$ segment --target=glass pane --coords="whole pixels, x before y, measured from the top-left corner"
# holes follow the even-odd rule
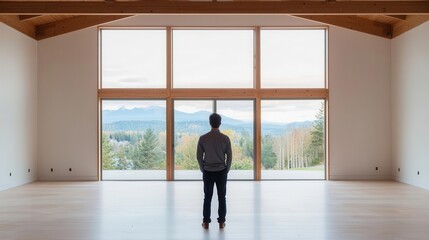
[[[161,100],[157,101],[147,100],[126,100],[122,101],[110,100],[102,100],[102,138],[101,142],[102,152],[102,180],[123,180],[166,179],[166,102]]]
[[[261,30],[261,88],[325,88],[325,30],[322,29],[318,30]]]
[[[101,66],[102,88],[166,88],[166,30],[101,30]]]
[[[325,179],[325,138],[324,121],[325,117],[324,110],[324,100],[263,100],[261,103],[262,139],[262,179]]]
[[[176,100],[174,103],[174,156],[175,164],[174,162],[175,171],[174,175],[175,179],[193,179],[202,180],[202,175],[196,157],[197,144],[200,136],[208,132],[211,128],[208,120],[210,115],[213,111],[213,101],[195,100]]]
[[[173,30],[173,87],[178,88],[253,88],[253,30]]]
[[[221,132],[229,136],[232,145],[233,159],[231,169],[228,175],[228,179],[253,179],[254,160],[254,146],[253,142],[254,137],[253,133],[254,103],[252,100],[235,100],[227,101],[221,100],[217,102],[217,107],[216,112],[220,114],[222,118],[222,123],[220,127]]]

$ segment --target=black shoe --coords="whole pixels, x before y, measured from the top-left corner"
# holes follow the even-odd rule
[[[208,229],[209,227],[209,223],[205,222],[204,223],[203,221],[202,226],[204,229]]]
[[[225,227],[225,223],[223,222],[221,223],[219,223],[219,228],[221,228],[221,229]]]

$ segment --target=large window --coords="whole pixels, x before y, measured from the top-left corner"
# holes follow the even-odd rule
[[[128,30],[112,29],[112,30],[102,30],[101,58],[102,66],[102,88],[166,88],[166,34],[165,30]]]
[[[243,180],[250,179],[326,179],[327,127],[328,92],[326,74],[326,28],[266,28],[262,27],[246,28],[219,28],[207,29],[159,27],[144,29],[104,28],[100,30],[100,82],[99,87],[100,113],[100,153],[101,179],[106,180],[202,180],[196,156],[197,143],[200,136],[210,131],[209,116],[214,111],[222,116],[221,131],[231,139],[233,158],[229,179]]]
[[[166,173],[166,107],[165,101],[147,100],[142,101],[128,100],[124,101],[108,100],[102,100],[102,131],[101,135],[102,169],[102,176],[104,180],[132,180],[155,179],[165,179]]]
[[[173,30],[173,87],[178,88],[253,88],[253,30]]]
[[[251,100],[175,100],[174,105],[174,164],[175,168],[174,175],[175,179],[185,180],[196,179],[201,179],[201,174],[196,157],[197,144],[200,136],[210,131],[211,128],[208,121],[210,114],[216,112],[222,116],[221,132],[227,135],[230,139],[233,152],[233,161],[229,175],[229,179],[253,179],[254,159],[253,139],[254,137],[253,131],[254,127],[253,120],[254,113],[253,112],[254,102]]]
[[[325,30],[321,29],[315,30],[302,29],[298,30],[280,30],[261,30],[261,86],[264,88],[324,88],[325,84]]]
[[[323,100],[263,100],[261,104],[262,130],[262,154],[261,158],[262,166],[262,179],[325,179],[325,109]]]

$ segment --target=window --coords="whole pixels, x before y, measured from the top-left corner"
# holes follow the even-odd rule
[[[253,30],[173,30],[173,88],[253,88]]]
[[[165,101],[145,100],[127,100],[123,101],[111,100],[102,100],[102,135],[101,139],[102,177],[103,180],[133,180],[156,179],[165,179],[166,175],[166,116]]]
[[[102,42],[101,49],[101,70],[102,88],[166,88],[166,30],[140,30],[136,29],[132,30],[106,29],[101,31]]]
[[[261,102],[262,138],[261,156],[262,168],[262,179],[325,179],[325,125],[324,100],[264,100]]]
[[[310,30],[306,29],[294,30],[261,30],[261,88],[324,88],[325,84],[325,29]]]
[[[251,100],[176,100],[174,103],[174,153],[175,179],[185,180],[194,179],[201,179],[201,174],[198,163],[196,159],[197,144],[200,136],[210,131],[209,118],[210,114],[216,112],[222,116],[222,122],[220,128],[222,133],[227,135],[230,138],[233,152],[233,161],[229,175],[229,179],[253,179],[253,167],[254,163],[253,154],[253,112],[254,102]]]
[[[255,28],[192,29],[166,27],[145,29],[100,29],[100,82],[99,86],[100,116],[100,154],[102,180],[202,180],[196,156],[197,144],[200,136],[210,131],[209,116],[214,111],[222,116],[221,131],[230,137],[233,154],[233,161],[228,179],[325,179],[326,159],[326,100],[329,92],[326,83],[326,29],[297,29],[254,27]]]

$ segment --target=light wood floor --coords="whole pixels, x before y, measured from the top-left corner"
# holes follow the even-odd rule
[[[314,240],[323,239],[343,240],[364,239],[385,240],[403,239],[410,240],[419,239],[424,240],[429,239],[429,191],[394,182],[287,181],[280,182],[272,181],[259,182],[247,181],[232,181],[228,183],[228,192],[227,196],[228,212],[225,230],[219,230],[216,223],[211,223],[209,231],[201,228],[202,182],[182,182],[55,182],[51,183],[39,182],[0,192],[0,239],[34,240],[67,239],[79,240],[142,239],[180,239],[184,240],[197,239],[241,239],[245,240],[306,239]],[[217,217],[217,204],[213,200],[213,219]]]

